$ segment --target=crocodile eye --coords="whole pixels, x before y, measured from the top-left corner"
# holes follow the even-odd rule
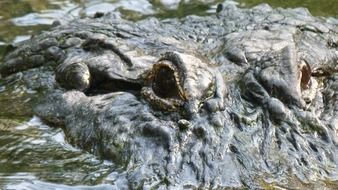
[[[300,85],[302,90],[305,90],[309,88],[311,84],[311,68],[308,63],[303,60],[302,59],[300,66],[299,64],[300,78]]]
[[[173,68],[166,64],[160,63],[154,65],[153,70],[154,74],[153,72],[152,88],[155,94],[161,98],[166,98],[181,99],[181,95],[180,94],[178,77],[175,76],[175,72]]]

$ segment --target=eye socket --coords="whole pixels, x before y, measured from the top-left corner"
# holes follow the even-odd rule
[[[181,98],[178,85],[179,85],[177,80],[178,80],[175,76],[175,71],[171,68],[168,66],[164,64],[157,64],[159,65],[154,65],[154,73],[152,83],[152,88],[155,94],[161,98],[168,98],[181,99]]]

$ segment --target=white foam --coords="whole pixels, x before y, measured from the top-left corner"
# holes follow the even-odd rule
[[[34,117],[29,121],[21,125],[15,127],[15,129],[20,130],[25,130],[30,127],[34,126],[35,127],[39,127],[39,126],[43,128],[49,127],[45,125],[44,125],[40,118],[36,116],[32,116]]]

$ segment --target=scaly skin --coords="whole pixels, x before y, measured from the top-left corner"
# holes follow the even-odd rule
[[[51,124],[63,128],[70,142],[120,166],[115,182],[132,189],[141,188],[177,189],[188,188],[265,188],[274,186],[291,188],[324,188],[338,180],[337,94],[338,36],[338,20],[312,17],[306,9],[273,9],[266,4],[249,9],[241,9],[227,2],[217,16],[196,17],[192,16],[180,19],[169,19],[161,21],[151,18],[136,22],[127,21],[117,17],[112,13],[99,18],[80,19],[55,28],[18,45],[6,57],[0,67],[2,94],[13,94],[7,101],[16,102],[15,110],[9,107],[5,113],[26,115],[35,114]],[[11,92],[14,87],[22,90]],[[27,93],[35,90],[40,93]]]

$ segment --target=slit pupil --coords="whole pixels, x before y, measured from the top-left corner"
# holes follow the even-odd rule
[[[307,64],[305,64],[301,69],[302,76],[301,77],[301,89],[308,89],[309,87],[308,85],[310,84],[311,76],[311,69],[309,65]]]
[[[176,82],[175,76],[174,75],[174,71],[167,67],[161,67],[155,74],[154,79],[152,85],[153,90],[156,95],[162,98],[174,98],[179,99],[180,97]]]

